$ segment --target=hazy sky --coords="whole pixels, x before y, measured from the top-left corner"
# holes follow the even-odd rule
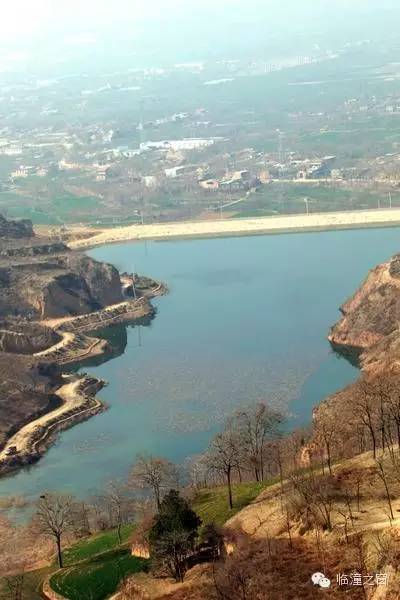
[[[181,55],[183,60],[220,49],[221,55],[248,47],[252,53],[259,47],[263,53],[267,44],[281,40],[283,49],[292,43],[295,49],[299,35],[306,42],[318,41],[325,40],[327,45],[335,38],[348,36],[369,37],[375,33],[386,34],[386,30],[394,32],[400,11],[398,0],[0,0],[0,66],[12,55],[11,60],[18,60],[18,52],[37,52],[51,56],[56,47],[89,48],[96,45],[106,47],[104,40],[115,39],[115,46],[136,42],[139,51],[144,48],[157,56],[169,52],[177,58]]]
[[[258,14],[262,17],[267,17],[274,20],[281,15],[289,20],[303,18],[308,19],[314,15],[319,18],[324,12],[327,16],[339,11],[345,20],[347,13],[371,11],[381,11],[388,7],[395,7],[398,0],[17,0],[0,0],[1,11],[0,16],[0,35],[10,40],[18,36],[31,36],[53,27],[70,32],[87,28],[96,30],[100,27],[110,27],[123,22],[138,26],[145,20],[150,24],[152,19],[175,19],[179,22],[182,16],[203,17],[207,15],[211,18],[225,14],[229,19],[236,15],[244,20],[249,14],[253,17]]]

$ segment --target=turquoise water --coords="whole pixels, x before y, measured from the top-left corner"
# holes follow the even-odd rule
[[[138,271],[168,283],[170,294],[155,301],[158,311],[156,318],[146,326],[119,326],[103,333],[115,348],[114,358],[102,364],[85,366],[85,370],[108,381],[109,385],[100,394],[109,407],[108,411],[64,433],[38,464],[0,482],[0,495],[24,494],[33,500],[44,490],[59,489],[84,496],[97,492],[108,480],[126,475],[138,452],[152,452],[182,463],[188,457],[205,449],[211,437],[235,407],[259,400],[268,400],[288,406],[290,428],[309,423],[313,406],[327,395],[357,378],[357,370],[332,352],[326,338],[329,328],[339,317],[338,307],[360,284],[369,269],[398,251],[400,247],[400,229],[350,231],[116,245],[98,248],[89,252],[93,257],[110,262],[123,271]]]

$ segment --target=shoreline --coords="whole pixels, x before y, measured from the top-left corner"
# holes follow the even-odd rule
[[[55,395],[63,401],[59,407],[30,422],[16,432],[8,441],[0,453],[0,477],[8,474],[22,467],[31,465],[37,462],[52,444],[57,434],[62,431],[97,414],[106,410],[106,406],[95,395],[105,386],[107,382],[84,375],[64,377],[66,382],[57,391]]]
[[[55,408],[24,425],[9,438],[0,452],[0,478],[23,467],[37,463],[52,444],[59,433],[106,410],[107,406],[97,397],[97,393],[106,386],[107,382],[88,375],[62,375],[64,382],[53,394],[62,402]],[[33,355],[44,362],[62,366],[75,364],[96,357],[106,355],[110,349],[107,341],[89,334],[104,327],[109,327],[119,323],[139,321],[145,317],[153,318],[157,312],[151,303],[151,299],[166,293],[168,288],[163,284],[153,280],[153,286],[144,292],[140,298],[124,301],[115,305],[111,305],[93,313],[44,321],[42,323],[51,328],[62,338],[52,346]]]
[[[153,240],[158,241],[186,239],[282,234],[287,233],[300,233],[369,228],[394,227],[400,225],[400,208],[392,209],[376,209],[372,210],[306,214],[298,215],[286,215],[240,219],[232,219],[205,221],[193,221],[140,225],[132,225],[100,230],[87,229],[87,237],[82,237],[68,241],[69,247],[73,249],[87,249],[102,245],[132,241]]]

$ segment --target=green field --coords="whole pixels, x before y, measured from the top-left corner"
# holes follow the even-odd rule
[[[8,192],[2,192],[0,195],[0,212],[3,210],[10,218],[26,218],[31,219],[34,224],[49,225],[60,225],[64,223],[86,222],[95,220],[96,209],[100,209],[100,202],[97,198],[91,197],[80,197],[69,195],[56,196],[51,201],[45,200],[40,201],[36,200],[30,200],[29,198]]]
[[[314,183],[295,184],[285,183],[274,183],[266,186],[259,191],[251,194],[242,202],[235,206],[235,218],[257,217],[281,214],[304,214],[306,210],[305,198],[308,198],[309,213],[321,213],[325,212],[384,208],[389,208],[389,193],[367,189],[347,189],[343,187]],[[400,194],[396,191],[391,194],[393,207],[400,207]]]
[[[122,528],[122,546],[119,543],[116,529],[103,532],[77,542],[63,552],[65,567],[58,571],[55,563],[50,567],[26,573],[24,593],[29,600],[38,600],[42,597],[40,592],[42,583],[45,577],[52,573],[50,581],[52,589],[70,600],[103,600],[116,591],[123,578],[147,569],[148,561],[131,556],[129,541],[135,525],[127,525]],[[228,506],[227,487],[223,486],[201,490],[197,493],[193,502],[193,507],[203,521],[203,525],[213,522],[221,526],[230,518],[251,502],[265,489],[277,481],[271,480],[260,483],[252,482],[233,485],[234,508],[230,510]],[[4,581],[0,581],[0,593],[4,588]]]
[[[116,530],[111,530],[80,541],[64,551],[63,554],[64,562],[66,566],[71,566],[78,562],[89,559],[108,551],[116,549],[119,545],[118,535]],[[134,525],[126,525],[122,527],[121,532],[122,544],[127,544],[134,528]]]
[[[145,567],[146,561],[131,557],[129,547],[129,539],[133,531],[134,525],[127,525],[122,528],[122,546],[119,546],[117,531],[111,530],[89,537],[74,544],[63,552],[64,561],[66,568],[59,572],[55,563],[50,567],[26,573],[24,580],[24,596],[30,600],[38,600],[42,598],[41,587],[44,580],[50,573],[54,573],[52,583],[55,589],[68,598],[82,600],[87,599],[102,600],[108,595],[116,590],[122,578],[128,574],[138,572]],[[0,580],[0,597],[6,583]]]
[[[51,579],[51,587],[57,592],[72,600],[102,600],[117,589],[119,583],[124,576],[136,573],[146,568],[147,561],[130,556],[128,540],[132,532],[132,526],[127,526],[122,531],[123,545],[118,548],[118,539],[115,531],[103,533],[77,543],[63,553],[67,567],[63,570],[55,573]],[[227,490],[225,486],[201,490],[197,494],[193,503],[193,508],[200,516],[204,524],[213,522],[222,526],[226,521],[256,498],[263,490],[276,482],[276,479],[261,483],[252,482],[233,485],[234,508],[230,510],[228,506]]]
[[[228,506],[227,486],[223,486],[201,490],[197,494],[193,502],[193,508],[203,521],[203,525],[213,522],[221,527],[228,520],[243,508],[253,501],[263,490],[277,482],[276,478],[261,483],[253,482],[232,485],[233,495],[233,502],[234,506],[232,510]]]
[[[50,584],[53,590],[71,600],[102,600],[115,591],[123,578],[141,571],[146,567],[147,561],[143,559],[132,557],[129,548],[118,548],[104,553],[76,565],[57,572],[50,578]]]
[[[53,575],[50,582],[52,589],[63,595],[70,600],[102,600],[117,589],[120,582],[125,576],[144,570],[147,561],[131,557],[129,540],[134,528],[134,525],[124,525],[121,531],[122,543],[120,547],[116,529],[95,535],[78,542],[63,552],[65,568]]]

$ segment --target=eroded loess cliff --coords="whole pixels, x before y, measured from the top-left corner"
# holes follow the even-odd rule
[[[336,444],[336,455],[341,456],[353,456],[356,448],[360,453],[366,449],[365,443],[369,443],[368,426],[376,426],[377,437],[381,438],[385,427],[386,436],[390,430],[386,425],[377,425],[385,410],[391,415],[395,414],[400,383],[400,255],[396,255],[390,260],[371,270],[366,279],[357,291],[341,308],[343,316],[337,324],[332,327],[329,338],[334,349],[352,359],[361,369],[360,377],[356,382],[323,401],[314,411],[315,432],[330,431],[332,447]],[[390,436],[400,438],[400,422],[398,434],[391,432]],[[386,401],[386,409],[381,408]]]
[[[96,261],[85,255],[70,250],[63,242],[36,236],[29,221],[9,221],[0,216],[0,474],[38,460],[59,431],[102,411],[105,407],[94,396],[105,382],[88,377],[79,376],[71,382],[61,372],[62,366],[105,355],[113,350],[106,340],[95,337],[90,333],[99,328],[139,319],[153,318],[155,311],[149,299],[163,293],[166,289],[156,281],[127,274],[121,276],[114,266]]]
[[[329,338],[334,348],[340,352],[352,354],[359,359],[359,363],[363,370],[378,370],[387,367],[400,359],[400,255],[397,255],[387,262],[378,266],[370,272],[367,278],[356,293],[341,308],[344,317],[331,329]]]
[[[35,236],[29,227],[25,222],[20,226],[2,218],[0,222],[0,317],[11,315],[38,320],[85,314],[122,301],[122,288],[119,273],[113,266],[98,262],[84,255],[71,251],[64,244]]]
[[[33,227],[31,221],[27,220],[12,221],[8,220],[0,214],[0,240],[4,238],[12,238],[16,239],[21,238],[30,238],[34,237]]]
[[[50,328],[39,324],[26,322],[20,322],[15,319],[0,319],[0,351],[8,353],[12,353],[26,355],[32,355],[42,351],[56,344],[61,340],[61,336],[57,332]]]
[[[0,450],[9,437],[25,424],[53,409],[59,401],[55,393],[61,382],[61,378],[56,368],[51,365],[41,364],[31,357],[0,352]]]
[[[72,251],[61,242],[36,236],[29,221],[10,221],[0,216],[0,450],[9,439],[25,425],[55,409],[63,401],[55,394],[64,381],[56,364],[57,349],[47,357],[46,352],[50,349],[74,343],[73,335],[64,342],[63,335],[53,328],[43,325],[43,319],[61,318],[87,314],[123,300],[122,286],[118,271],[110,265],[97,262],[86,256]],[[88,339],[88,345],[101,341]]]

